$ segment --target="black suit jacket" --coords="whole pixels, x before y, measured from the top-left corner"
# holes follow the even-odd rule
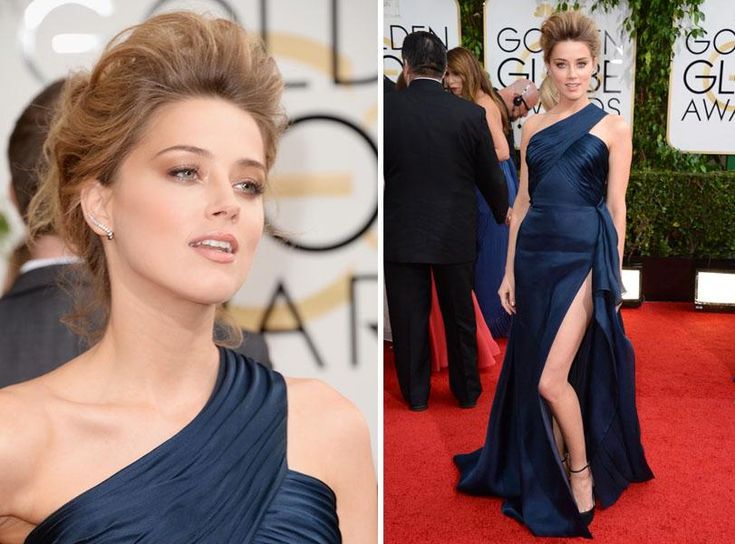
[[[75,357],[87,348],[84,343],[60,322],[60,318],[71,310],[73,302],[69,293],[59,286],[63,274],[69,272],[69,265],[54,265],[34,269],[20,275],[5,296],[0,299],[0,387],[28,380],[50,371]],[[269,367],[271,363],[267,345],[262,335],[243,330],[244,342],[234,350]]]
[[[407,90],[385,94],[384,105],[384,236],[385,260],[390,262],[446,264],[468,262],[475,259],[475,236],[477,208],[475,186],[480,190],[498,223],[504,222],[508,206],[507,184],[499,167],[483,107],[444,91],[439,82],[420,79],[412,81]]]
[[[51,370],[81,353],[85,348],[83,342],[60,323],[59,318],[70,311],[72,307],[72,300],[69,294],[59,286],[60,275],[67,269],[67,265],[54,265],[34,269],[20,275],[16,280],[6,295],[0,298],[0,387],[34,378]]]

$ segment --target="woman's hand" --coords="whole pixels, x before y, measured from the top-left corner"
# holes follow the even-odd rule
[[[500,297],[501,304],[506,312],[512,315],[516,313],[515,298],[515,288],[513,275],[506,272],[501,283],[498,293]]]

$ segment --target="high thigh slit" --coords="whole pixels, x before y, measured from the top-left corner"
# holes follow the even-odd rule
[[[527,150],[531,204],[518,233],[514,260],[516,309],[502,370],[497,385],[484,446],[475,452],[454,457],[460,472],[458,489],[469,494],[504,496],[503,513],[523,523],[538,536],[591,536],[578,511],[554,441],[551,410],[538,391],[540,377],[558,331],[585,279],[591,274],[592,315],[570,368],[568,379],[578,396],[582,416],[586,448],[595,484],[597,503],[605,508],[614,503],[630,482],[641,482],[654,477],[644,457],[635,403],[634,354],[616,307],[621,298],[616,231],[604,201],[608,161],[606,144],[589,132],[606,114],[592,103],[579,112],[539,132],[531,138]]]

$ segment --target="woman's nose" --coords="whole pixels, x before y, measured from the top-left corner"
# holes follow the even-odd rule
[[[208,200],[206,213],[208,217],[222,217],[234,220],[239,216],[240,210],[240,204],[234,191],[228,179],[210,179],[208,190]]]

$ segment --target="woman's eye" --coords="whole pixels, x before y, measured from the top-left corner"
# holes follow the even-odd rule
[[[183,181],[194,181],[198,179],[198,170],[193,167],[180,167],[182,168],[177,168],[170,171],[169,174],[178,180]]]
[[[263,190],[262,186],[260,183],[253,180],[245,180],[234,184],[233,187],[239,192],[248,194],[257,195],[262,194]]]
[[[564,67],[564,64],[563,63],[559,63],[555,66],[560,69]]]

